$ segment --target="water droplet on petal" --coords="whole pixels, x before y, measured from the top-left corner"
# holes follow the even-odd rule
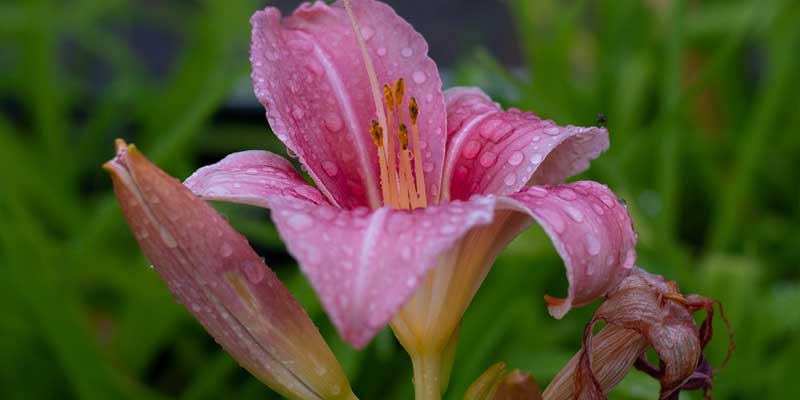
[[[591,255],[598,255],[601,248],[601,244],[598,238],[592,233],[587,233],[585,237],[585,247],[587,252]]]
[[[467,159],[474,159],[478,154],[480,152],[481,146],[480,142],[474,140],[470,140],[465,146],[461,154]]]
[[[577,197],[576,193],[570,189],[565,188],[557,192],[558,197],[559,197],[565,200],[571,201],[576,199]]]
[[[221,245],[220,249],[220,253],[222,257],[226,258],[231,256],[233,252],[233,249],[230,244],[226,242]]]
[[[564,233],[565,229],[565,223],[561,216],[557,213],[550,210],[541,210],[540,212],[544,217],[545,221],[550,224],[555,231],[560,234]]]
[[[371,27],[367,26],[362,26],[361,29],[361,34],[363,38],[365,41],[369,41],[373,36],[375,32],[374,31]]]
[[[290,227],[297,230],[303,230],[309,228],[313,225],[313,219],[307,215],[300,213],[293,213],[289,218],[287,222]]]
[[[579,223],[583,222],[584,218],[584,216],[582,212],[578,209],[572,206],[567,206],[564,210],[574,221]]]
[[[243,265],[243,269],[245,274],[249,281],[253,284],[258,284],[264,279],[265,275],[265,269],[264,265],[253,261],[248,261]]]
[[[497,157],[495,153],[488,151],[484,153],[483,153],[479,161],[482,166],[487,168],[492,166],[496,163]]]
[[[425,162],[423,166],[423,171],[425,172],[429,172],[433,171],[434,167],[433,163],[429,162]]]
[[[303,118],[304,114],[305,115],[303,110],[300,107],[296,106],[295,106],[292,111],[292,115],[297,119],[299,120]]]
[[[406,47],[401,50],[401,55],[405,57],[410,57],[413,55],[413,51],[411,48],[407,47]]]
[[[427,79],[427,75],[423,71],[419,70],[413,73],[412,77],[415,83],[420,84],[424,83]]]
[[[610,208],[614,208],[616,204],[612,198],[606,195],[601,195],[600,198],[603,203],[608,207]]]
[[[515,151],[508,159],[508,163],[513,166],[517,166],[517,165],[521,164],[524,159],[524,155],[523,153],[519,151]]]
[[[511,186],[515,184],[517,180],[517,177],[515,173],[511,172],[504,178],[504,182],[507,186]]]
[[[377,49],[377,54],[382,57],[383,55],[384,57],[387,53],[387,49],[385,47],[381,47]]]
[[[286,152],[289,158],[295,158],[299,157],[297,155],[291,148],[287,147],[286,147]]]
[[[340,116],[334,113],[330,113],[325,117],[324,122],[325,126],[329,131],[333,132],[337,132],[341,130],[343,126],[343,122]]]
[[[451,225],[443,225],[440,229],[440,233],[445,234],[451,234],[455,232],[456,231],[456,227]]]
[[[556,136],[560,134],[560,129],[557,127],[549,127],[545,129],[544,128],[544,133],[551,136]]]
[[[540,153],[533,153],[530,160],[531,164],[538,164],[542,162],[543,160],[543,155]]]
[[[333,177],[337,175],[338,173],[338,168],[335,163],[334,163],[330,161],[324,161],[322,164],[323,169],[328,176]]]

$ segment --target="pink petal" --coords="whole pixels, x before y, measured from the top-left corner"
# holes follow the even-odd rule
[[[376,119],[376,112],[368,77],[349,19],[340,3],[330,6],[318,2],[302,4],[294,14],[283,19],[276,8],[268,8],[255,14],[251,20],[253,26],[251,56],[255,93],[267,110],[268,121],[280,139],[297,154],[321,189],[340,206],[346,208],[379,204],[378,173],[376,150],[369,133],[370,121]],[[400,78],[405,78],[407,95],[416,97],[420,105],[420,133],[424,146],[423,156],[428,190],[438,198],[445,141],[444,133],[445,123],[444,101],[437,66],[427,55],[428,47],[423,38],[387,5],[371,0],[353,0],[353,8],[380,84],[391,83]]]
[[[209,200],[217,200],[258,206],[268,208],[268,198],[275,196],[282,196],[295,198],[317,204],[329,204],[324,196],[315,188],[307,184],[296,171],[291,163],[282,157],[266,151],[245,151],[228,155],[219,162],[199,169],[183,183],[197,195]]]
[[[446,91],[448,137],[447,150],[443,179],[445,183],[444,192],[454,199],[465,199],[474,194],[490,194],[503,195],[513,193],[530,183],[555,184],[588,168],[589,162],[608,148],[608,132],[602,128],[562,127],[549,120],[542,120],[532,113],[512,109],[504,111],[478,88],[456,88]]]
[[[117,157],[104,166],[111,174],[116,192],[127,221],[142,249],[175,296],[203,325],[210,334],[244,367],[269,386],[289,398],[330,398],[338,394],[350,393],[349,385],[340,366],[304,310],[243,237],[234,230],[219,214],[180,183],[149,162],[141,153],[119,141]]]
[[[636,238],[627,209],[618,202],[616,196],[606,187],[590,180],[555,186],[533,186],[510,196],[501,204],[501,208],[513,209],[527,214],[538,222],[551,239],[557,251],[564,261],[570,286],[567,298],[557,299],[547,296],[551,316],[561,318],[574,306],[585,305],[606,294],[630,274],[636,258],[635,246]]]
[[[302,270],[309,278],[333,322],[345,339],[355,347],[362,347],[391,319],[424,279],[427,272],[436,265],[438,257],[473,227],[488,224],[492,221],[495,199],[478,197],[467,202],[459,201],[412,211],[397,210],[384,207],[373,211],[366,209],[344,210],[329,206],[299,202],[286,198],[271,199],[272,216],[290,252],[298,261]]]

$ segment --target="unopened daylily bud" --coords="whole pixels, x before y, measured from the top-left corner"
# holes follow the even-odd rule
[[[539,386],[533,376],[520,370],[514,370],[505,376],[505,377],[498,387],[492,400],[541,400],[542,396]]]
[[[493,365],[482,374],[468,389],[464,396],[464,400],[540,400],[542,397],[538,384],[531,375],[520,370],[515,370],[507,372],[505,364],[501,362]]]
[[[116,157],[104,166],[111,174],[116,194],[129,225],[144,252],[175,296],[189,310],[224,349],[257,378],[284,396],[293,399],[355,399],[348,382],[339,364],[304,310],[273,272],[253,250],[245,238],[236,232],[217,212],[183,185],[148,161],[136,148],[118,140]]]
[[[506,369],[506,364],[502,362],[498,362],[490,367],[471,384],[464,396],[464,400],[491,400],[496,392],[498,387],[505,377]]]

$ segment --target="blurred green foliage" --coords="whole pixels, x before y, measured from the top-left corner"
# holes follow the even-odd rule
[[[219,111],[237,89],[248,85],[248,18],[258,3],[247,0],[168,2],[29,0],[0,3],[0,309],[0,399],[61,398],[99,399],[120,398],[152,399],[275,398],[273,394],[235,364],[169,294],[129,235],[100,164],[111,156],[114,137],[131,139],[162,167],[179,178],[229,152],[253,148],[284,150],[268,132],[260,110],[256,118],[225,118]],[[738,347],[730,366],[718,375],[714,393],[718,399],[800,398],[800,384],[792,367],[800,358],[800,130],[797,95],[800,89],[800,8],[794,0],[733,1],[599,0],[506,0],[526,63],[524,69],[507,69],[482,48],[465,55],[449,75],[452,84],[481,86],[506,105],[528,109],[565,124],[591,125],[599,112],[607,115],[613,146],[584,177],[607,183],[627,200],[640,236],[640,265],[680,282],[685,291],[701,293],[722,300],[735,329]],[[543,233],[535,228],[516,240],[499,260],[465,317],[449,398],[458,399],[472,380],[497,360],[531,372],[545,384],[579,347],[580,334],[594,307],[578,309],[559,322],[547,316],[541,295],[565,290],[563,266]],[[361,399],[411,398],[410,362],[389,331],[382,333],[366,351],[354,352],[337,337],[311,290],[284,249],[265,212],[249,207],[219,207],[249,238],[307,308],[343,364]],[[657,383],[635,371],[611,395],[618,399],[652,399],[657,392]],[[149,26],[168,32],[164,46],[176,48],[167,63],[133,45]],[[717,324],[718,337],[711,349],[712,362],[719,363],[727,345],[722,324]]]

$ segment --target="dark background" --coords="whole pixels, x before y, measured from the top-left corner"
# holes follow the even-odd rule
[[[265,3],[256,1],[11,0],[0,3],[0,363],[0,399],[62,398],[99,399],[117,398],[158,399],[275,398],[274,394],[237,366],[170,295],[142,255],[128,231],[100,165],[112,156],[115,137],[132,141],[165,170],[180,178],[228,153],[248,149],[285,150],[270,133],[249,81],[249,16]],[[800,394],[795,364],[800,360],[800,184],[800,117],[797,98],[800,87],[800,9],[795,1],[537,0],[476,1],[390,1],[426,37],[447,85],[479,85],[505,105],[521,107],[564,124],[591,125],[599,112],[607,114],[612,146],[582,177],[605,183],[627,200],[639,234],[639,264],[679,282],[685,290],[721,299],[735,328],[738,347],[730,366],[718,375],[714,394],[720,399],[797,398]],[[581,331],[595,306],[583,307],[557,322],[547,315],[542,294],[562,294],[566,287],[562,264],[543,232],[534,227],[505,250],[465,317],[448,399],[459,399],[470,382],[496,360],[531,372],[544,386],[579,347]],[[243,232],[310,312],[346,370],[361,399],[411,398],[411,367],[406,355],[387,330],[364,351],[353,351],[338,338],[292,258],[288,256],[265,212],[247,207],[219,207]],[[633,371],[610,396],[617,399],[655,399],[657,383]],[[709,354],[717,365],[727,345],[721,324]],[[299,2],[277,4],[287,13]]]

